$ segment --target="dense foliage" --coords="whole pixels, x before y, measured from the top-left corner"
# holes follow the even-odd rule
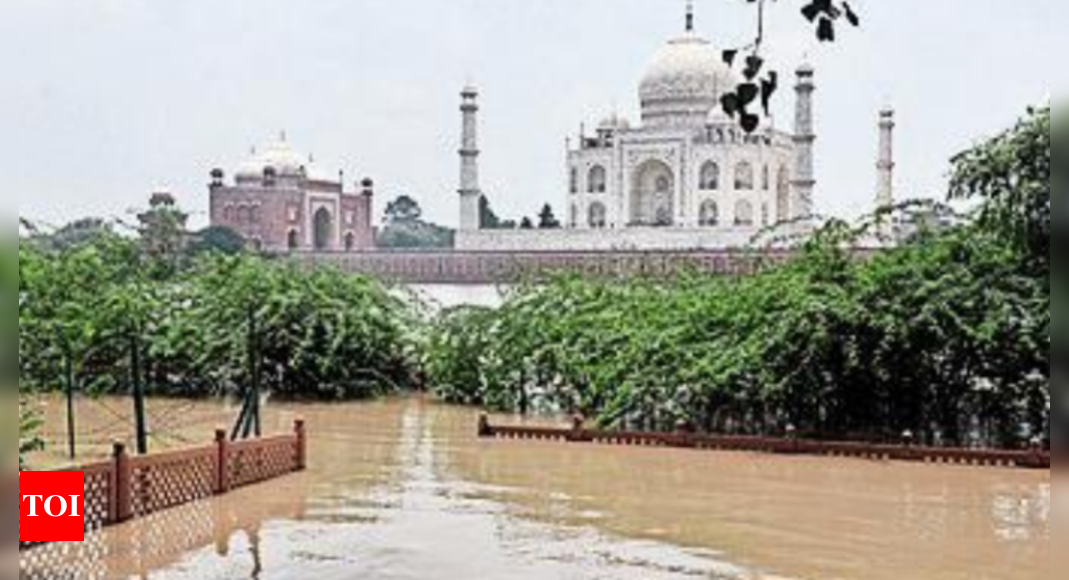
[[[20,400],[19,409],[19,442],[18,446],[19,462],[19,467],[20,471],[28,469],[26,458],[30,453],[43,449],[43,443],[38,434],[41,422],[36,412],[30,408],[26,402]]]
[[[922,440],[946,443],[994,442],[1012,446],[1034,436],[1046,438],[1049,420],[1049,283],[1032,268],[1026,245],[1007,243],[1014,221],[991,223],[989,203],[1012,197],[984,187],[968,193],[960,176],[958,194],[983,197],[979,220],[943,231],[917,234],[906,245],[859,262],[849,255],[854,232],[833,224],[809,242],[800,258],[787,266],[744,279],[688,277],[673,281],[642,281],[624,285],[570,278],[517,290],[499,310],[463,309],[445,312],[429,343],[426,369],[444,399],[522,411],[535,406],[582,413],[606,425],[665,429],[684,421],[709,430],[752,433],[783,433],[789,425],[818,436],[896,439],[907,430]],[[968,173],[970,159],[983,158],[984,150],[1002,147],[1002,137],[966,156],[958,164],[958,176]],[[1031,183],[1018,176],[989,177],[1009,186]],[[1002,170],[1031,176],[1034,168],[1010,164]],[[1035,131],[1036,125],[1028,122],[1017,131]],[[1029,141],[1014,132],[1011,140]]]
[[[240,391],[249,384],[254,367],[259,370],[265,390],[287,397],[332,399],[365,397],[397,389],[409,382],[409,333],[412,328],[405,303],[378,282],[325,269],[313,272],[247,255],[205,255],[171,276],[156,277],[162,270],[144,265],[158,263],[156,254],[145,255],[139,243],[106,233],[83,245],[61,251],[39,248],[30,241],[20,242],[20,387],[38,389],[69,389],[91,392],[129,392],[134,370],[131,361],[140,359],[139,371],[149,392],[170,395],[205,395]]]
[[[1054,357],[1055,388],[1063,394],[1058,396],[1059,402],[1055,410],[1056,418],[1052,423],[1056,432],[1054,436],[1059,441],[1064,442],[1069,431],[1069,400],[1066,396],[1069,392],[1064,381],[1067,357],[1065,350],[1061,350],[1060,355]],[[1051,281],[1058,310],[1065,310],[1068,306],[1069,288],[1065,265],[1066,257],[1050,256],[1063,263],[1051,272]],[[1056,195],[1060,190],[1064,200],[1066,185],[1069,181],[1069,151],[1063,146],[1059,147],[1054,162],[1051,175],[1052,185]],[[1053,232],[1055,247],[1064,247],[1068,239],[1063,200],[1063,217],[1055,221]],[[1069,120],[1064,115],[1060,115],[1053,128],[1055,141],[1059,140],[1064,144],[1069,142]],[[1069,343],[1069,326],[1055,323],[1053,333],[1061,338],[1055,339],[1055,344],[1065,348]],[[1062,243],[1056,243],[1060,239]]]

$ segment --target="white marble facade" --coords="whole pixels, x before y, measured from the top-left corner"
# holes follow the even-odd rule
[[[652,249],[722,249],[743,246],[769,226],[790,222],[796,235],[813,213],[814,163],[813,98],[814,70],[805,65],[795,75],[795,125],[793,133],[776,129],[770,118],[762,118],[760,130],[749,135],[722,112],[721,97],[741,83],[736,75],[723,61],[721,51],[694,31],[693,15],[688,13],[686,30],[659,50],[644,73],[638,90],[642,117],[636,124],[614,115],[601,122],[592,135],[584,134],[567,151],[565,230],[556,232],[506,232],[479,230],[470,219],[478,199],[464,192],[479,191],[471,167],[476,155],[474,89],[464,90],[464,137],[461,190],[463,223],[456,240],[459,250],[585,250],[615,248]]]

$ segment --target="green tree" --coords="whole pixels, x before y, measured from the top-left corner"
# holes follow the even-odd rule
[[[412,224],[420,221],[422,217],[422,209],[416,200],[406,195],[402,195],[395,200],[388,203],[385,212],[384,221],[387,225],[406,224]]]
[[[101,237],[113,233],[113,228],[107,221],[99,218],[83,218],[67,224],[48,234],[43,233],[36,227],[31,228],[33,242],[44,248],[56,251],[63,251],[73,249],[91,244]]]
[[[140,224],[139,231],[143,258],[148,269],[149,275],[158,278],[165,278],[173,276],[181,269],[188,237],[186,226],[189,216],[179,208],[174,197],[166,193],[158,193],[151,196],[149,209],[137,216]]]
[[[28,455],[44,448],[44,444],[38,435],[39,430],[42,424],[37,413],[33,411],[24,399],[20,399],[19,408],[19,443],[18,447],[20,472],[29,469]]]
[[[539,229],[559,229],[561,225],[560,221],[556,218],[551,205],[547,203],[543,207],[539,214],[539,220],[538,225]]]
[[[1046,107],[1033,111],[1013,129],[957,157],[951,184],[951,199],[980,199],[979,225],[993,230],[1011,242],[1026,256],[1036,275],[1049,276],[1051,221],[1050,199],[1051,181],[1050,108]]]
[[[493,210],[487,196],[481,196],[479,202],[480,228],[490,230],[502,228],[501,220]]]
[[[188,256],[195,257],[207,253],[218,253],[226,255],[234,255],[242,253],[245,249],[246,244],[244,238],[238,233],[230,228],[222,226],[211,226],[193,234],[191,241],[187,248]]]

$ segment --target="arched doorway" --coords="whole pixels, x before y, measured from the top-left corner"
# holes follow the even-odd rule
[[[352,232],[348,232],[345,236],[344,240],[345,250],[350,252],[354,250],[356,243],[355,234]]]
[[[699,223],[702,226],[706,226],[710,227],[719,225],[719,208],[716,202],[711,200],[707,200],[701,205]]]
[[[330,211],[326,208],[319,208],[314,215],[314,246],[317,251],[327,250],[332,246],[333,234],[333,217]]]
[[[290,251],[294,251],[298,250],[300,245],[299,234],[297,230],[293,229],[294,230],[290,230],[287,236],[287,246]]]
[[[607,209],[605,205],[600,202],[594,202],[588,209],[588,226],[592,229],[601,229],[606,227],[607,223]]]
[[[632,182],[630,218],[633,225],[671,226],[674,222],[674,205],[675,177],[671,167],[662,161],[652,160],[644,163],[636,170]]]

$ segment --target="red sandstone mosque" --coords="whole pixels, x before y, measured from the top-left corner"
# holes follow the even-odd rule
[[[230,184],[222,168],[211,171],[210,196],[210,219],[213,226],[228,227],[243,236],[253,248],[276,253],[315,252],[358,252],[374,247],[374,231],[372,225],[373,184],[370,179],[363,179],[354,190],[346,190],[343,174],[329,175],[316,166],[312,158],[300,155],[292,148],[283,134],[278,141],[259,153],[255,151],[238,169]]]

